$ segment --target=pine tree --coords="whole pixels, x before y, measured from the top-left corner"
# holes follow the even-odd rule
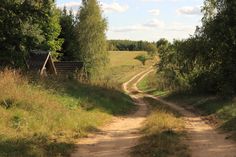
[[[106,20],[102,17],[102,12],[99,3],[95,0],[83,0],[82,2],[82,6],[80,9],[79,19],[79,23],[77,26],[77,31],[80,54],[80,57],[84,64],[83,71],[83,75],[84,79],[90,80],[96,78],[101,74],[105,67],[108,62],[108,55],[106,43],[106,37],[105,32],[107,28],[107,24]]]

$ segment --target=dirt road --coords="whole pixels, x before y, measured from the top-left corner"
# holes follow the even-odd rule
[[[170,102],[165,101],[159,98],[143,93],[137,89],[136,85],[140,81],[153,70],[151,68],[138,74],[122,85],[125,91],[125,92],[131,96],[139,107],[137,112],[129,116],[123,117],[114,118],[113,123],[105,127],[101,128],[100,132],[83,139],[78,143],[78,148],[76,152],[71,157],[130,157],[129,153],[132,147],[136,145],[140,136],[139,131],[146,116],[147,112],[147,105],[143,101],[142,97],[151,97],[169,106],[177,111],[183,115],[186,125],[186,129],[188,134],[185,142],[189,147],[191,151],[191,157],[236,157],[236,144],[230,140],[226,140],[226,135],[218,132],[212,127],[205,122],[200,116],[193,113],[189,111],[182,107]]]
[[[136,84],[145,76],[152,70],[148,69],[147,70],[138,74],[132,78],[126,83],[124,83],[123,87],[126,92],[130,94],[130,95],[134,100],[138,106],[138,111],[131,115],[124,117],[119,117],[114,119],[112,123],[105,127],[101,128],[101,131],[96,134],[92,135],[79,141],[77,145],[78,147],[77,151],[71,157],[130,157],[129,153],[132,147],[136,145],[137,141],[140,137],[139,130],[142,124],[145,119],[147,112],[147,107],[140,97],[137,92]]]
[[[189,146],[190,150],[191,157],[236,157],[236,144],[232,141],[226,139],[227,135],[225,134],[220,133],[214,128],[208,124],[207,123],[207,122],[202,119],[202,117],[189,111],[182,107],[173,103],[171,103],[155,97],[151,95],[145,95],[147,96],[155,99],[169,106],[177,111],[181,114],[182,114],[185,121],[185,124],[188,135],[186,136],[188,137],[185,142]]]

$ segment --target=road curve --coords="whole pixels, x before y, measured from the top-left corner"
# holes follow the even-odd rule
[[[100,129],[99,133],[89,135],[88,138],[84,138],[80,140],[77,144],[77,150],[70,156],[75,157],[130,157],[131,148],[135,146],[141,136],[140,131],[142,124],[146,118],[147,112],[147,105],[143,102],[142,98],[139,98],[139,92],[136,86],[138,82],[152,71],[151,66],[150,68],[136,75],[127,82],[123,84],[124,91],[130,95],[133,99],[136,105],[138,105],[138,110],[134,113],[130,115],[123,117],[115,117],[112,123]]]

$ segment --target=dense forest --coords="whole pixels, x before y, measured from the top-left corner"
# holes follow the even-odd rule
[[[236,47],[236,1],[226,0],[205,0],[202,11],[204,15],[202,19],[202,26],[197,28],[195,34],[189,38],[184,40],[176,40],[172,43],[165,41],[159,43],[159,53],[161,60],[158,67],[158,73],[159,77],[157,81],[161,83],[163,88],[166,88],[178,90],[189,90],[193,92],[198,92],[212,94],[220,94],[228,97],[233,96],[236,91],[236,55],[235,51]]]

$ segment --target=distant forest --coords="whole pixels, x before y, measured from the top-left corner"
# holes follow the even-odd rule
[[[156,43],[155,42],[141,41],[122,40],[108,40],[108,50],[111,51],[150,51],[150,49],[156,49],[157,47]]]

